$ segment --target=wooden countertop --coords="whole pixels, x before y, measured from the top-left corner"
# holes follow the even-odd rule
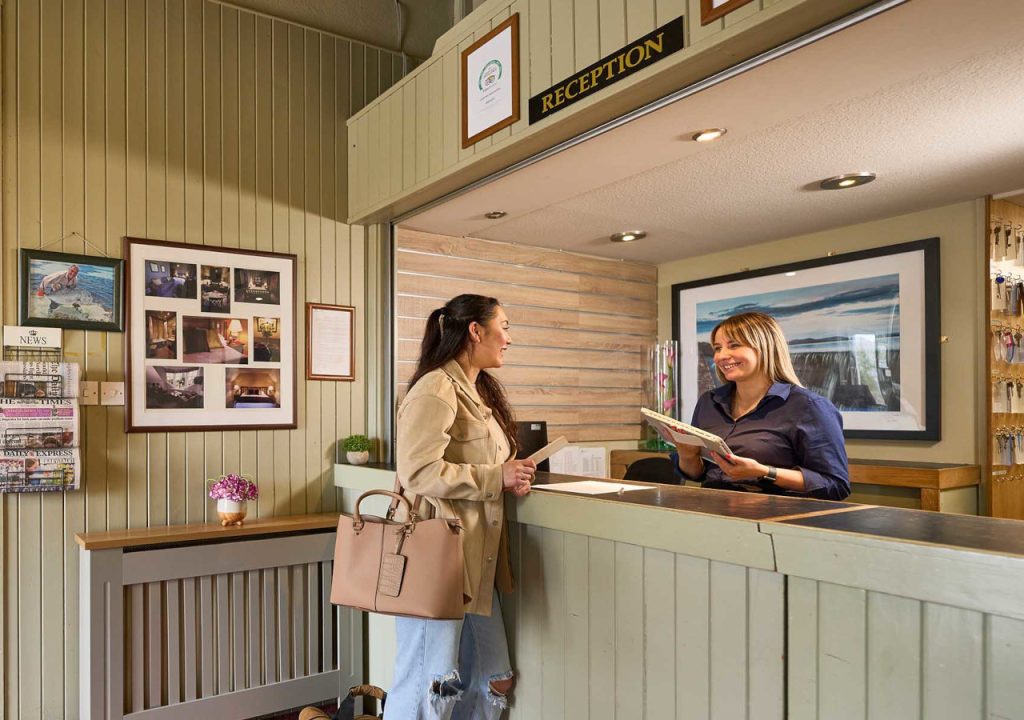
[[[339,513],[323,513],[261,518],[247,518],[242,526],[222,526],[217,522],[108,531],[75,534],[76,542],[85,550],[144,547],[158,545],[205,542],[253,536],[275,535],[337,528]]]
[[[1024,521],[1009,520],[883,507],[871,505],[670,485],[661,485],[650,489],[590,496],[577,494],[573,497],[734,518],[762,523],[776,523],[829,530],[898,541],[905,540],[955,549],[1024,557]],[[572,482],[590,478],[537,472],[536,484]],[[616,483],[644,485],[649,483],[615,480]],[[554,491],[535,491],[563,495]]]

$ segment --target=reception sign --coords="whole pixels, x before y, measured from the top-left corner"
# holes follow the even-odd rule
[[[673,20],[560,82],[541,93],[530,98],[529,105],[529,123],[532,124],[548,117],[582,99],[684,48],[684,17]]]
[[[462,77],[462,147],[465,148],[519,120],[519,62],[518,13],[511,16],[463,51],[461,55]]]

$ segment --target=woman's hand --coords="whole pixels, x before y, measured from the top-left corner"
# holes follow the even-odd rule
[[[700,456],[701,447],[693,445],[679,443],[675,443],[675,447],[678,454],[678,465],[680,470],[689,478],[699,478],[703,471],[703,462]]]
[[[712,452],[713,457],[723,473],[729,480],[739,482],[759,479],[765,476],[769,470],[767,466],[755,460],[734,455],[724,457],[716,453]]]
[[[530,493],[530,485],[536,473],[536,463],[532,460],[510,460],[502,465],[502,472],[503,488],[505,492],[511,492],[520,497]]]

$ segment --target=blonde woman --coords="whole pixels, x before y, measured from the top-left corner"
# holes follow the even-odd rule
[[[700,396],[690,423],[722,437],[734,454],[724,457],[712,453],[714,463],[703,460],[696,447],[678,444],[673,459],[685,479],[701,482],[704,488],[739,490],[837,500],[845,499],[850,493],[848,465],[842,431],[842,417],[829,400],[802,387],[794,371],[786,340],[775,318],[755,311],[732,316],[715,327],[711,334],[716,372],[724,384]]]

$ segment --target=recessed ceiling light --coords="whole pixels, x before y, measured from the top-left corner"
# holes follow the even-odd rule
[[[797,273],[794,271],[790,271],[792,272],[786,272],[785,275],[787,277],[794,277]]]
[[[876,179],[875,173],[867,172],[862,172],[858,173],[849,173],[829,178],[820,182],[820,188],[826,190],[844,189],[863,185],[871,182]]]
[[[507,211],[497,210],[486,212],[485,217],[489,219],[499,219],[504,217],[507,215]]]
[[[610,241],[622,243],[631,242],[642,239],[647,235],[646,231],[640,230],[632,230],[617,233],[610,236]]]
[[[709,128],[697,132],[692,136],[692,140],[698,142],[710,142],[721,138],[728,131],[724,128]]]

